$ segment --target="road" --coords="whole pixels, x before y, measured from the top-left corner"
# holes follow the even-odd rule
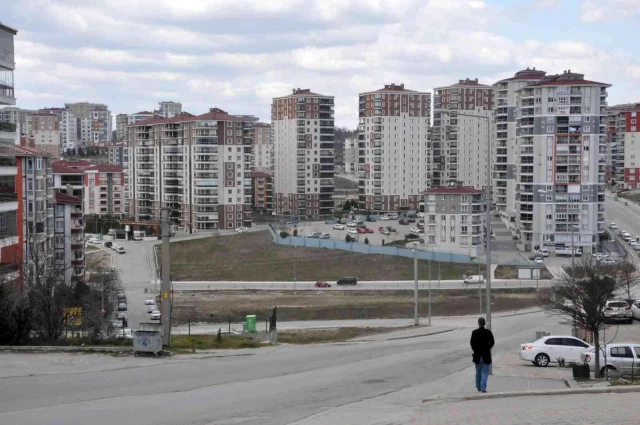
[[[156,365],[143,358],[140,366],[131,365],[123,369],[80,372],[72,367],[56,374],[6,377],[0,380],[0,423],[16,425],[58,425],[81,424],[106,425],[130,423],[149,425],[215,424],[276,425],[312,420],[316,423],[382,423],[379,418],[391,415],[401,419],[400,411],[409,407],[413,411],[425,397],[474,394],[469,339],[476,318],[457,319],[456,330],[434,335],[393,340],[378,340],[306,346],[284,346],[175,361],[159,359]],[[536,331],[569,333],[568,329],[542,312],[494,319],[493,328],[497,340],[495,358],[517,349],[519,343],[533,340]],[[342,412],[350,407],[372,417],[358,421],[346,419]],[[537,379],[524,382],[546,387],[565,387],[561,381]],[[381,412],[369,407],[363,411],[359,406],[371,401]],[[500,380],[496,379],[493,385],[490,389],[498,391]],[[317,421],[317,415],[333,419]]]
[[[605,215],[607,220],[606,224],[607,228],[614,221],[619,229],[611,231],[621,243],[631,254],[631,258],[640,266],[640,263],[638,255],[638,251],[634,251],[631,247],[618,236],[619,231],[624,230],[628,232],[633,236],[640,235],[640,207],[629,201],[627,206],[624,205],[624,201],[621,197],[619,201],[615,201],[613,197],[607,194],[605,201]]]
[[[315,288],[315,282],[296,282],[295,287],[293,281],[283,282],[277,282],[213,281],[174,281],[174,290],[192,291],[205,290],[242,290],[246,289],[279,290],[283,289],[292,290],[352,291],[365,290],[414,290],[414,281],[362,281],[355,285],[337,285],[332,282],[330,288]],[[492,288],[528,288],[547,287],[551,285],[551,280],[509,280],[499,279],[492,281]],[[458,289],[479,289],[477,284],[466,285],[460,280],[449,280],[443,281],[431,280],[431,288],[449,290]],[[421,280],[418,282],[420,290],[429,288],[429,280]],[[486,285],[482,285],[482,289],[486,289]]]

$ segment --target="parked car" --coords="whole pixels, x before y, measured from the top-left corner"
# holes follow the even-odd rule
[[[388,227],[387,225],[387,230],[390,232],[394,233],[398,231],[393,227],[389,226]]]
[[[120,311],[116,313],[116,319],[120,320],[127,319],[127,316],[124,312]]]
[[[543,264],[543,258],[541,257],[535,257],[534,262],[534,263],[539,264]]]
[[[535,366],[542,367],[546,367],[552,362],[557,362],[558,358],[562,358],[569,362],[579,362],[581,358],[581,353],[592,349],[591,345],[577,338],[570,336],[546,336],[529,343],[521,344],[520,357],[523,360],[532,362]]]
[[[386,221],[390,220],[389,216],[381,216],[380,219],[382,221]]]
[[[465,285],[472,284],[480,284],[484,283],[484,276],[482,275],[473,275],[466,277],[463,281]]]
[[[243,226],[236,228],[235,231],[237,233],[243,233],[248,231],[248,228],[247,228]]]
[[[620,230],[618,234],[620,236],[624,236],[622,235],[627,234],[627,232],[623,230]]]
[[[631,306],[632,316],[635,319],[640,320],[640,300],[635,300],[632,304]]]
[[[380,233],[384,235],[390,235],[391,232],[388,229],[381,227],[380,226],[379,231]]]
[[[148,313],[152,313],[157,310],[157,306],[155,305],[148,305],[147,307],[147,311]]]
[[[353,228],[357,227],[357,223],[352,221],[347,223],[347,227],[352,228]]]
[[[101,242],[100,240],[94,237],[92,237],[88,239],[88,242],[92,244],[100,244]]]
[[[156,303],[154,299],[148,298],[145,301],[145,305],[156,305]]]
[[[607,264],[611,265],[612,264],[616,264],[616,262],[613,258],[609,257],[604,257],[602,261],[603,264]]]
[[[398,219],[398,215],[397,214],[393,214],[389,216],[391,220],[395,220]]]
[[[152,320],[159,320],[161,319],[161,315],[160,311],[156,310],[151,313],[150,318]]]
[[[420,238],[417,234],[413,233],[409,233],[405,234],[405,240],[410,241],[410,240],[413,241],[420,239]]]
[[[420,218],[424,218],[425,216],[426,215],[422,212],[418,212],[420,213],[417,213],[417,217]]]
[[[315,287],[320,288],[324,288],[331,287],[331,285],[324,281],[319,281],[315,283]]]
[[[112,244],[111,247],[112,250],[117,251],[117,250],[119,247],[120,246],[116,244]]]
[[[537,251],[537,253],[540,257],[540,255],[543,257],[549,257],[550,253],[550,251],[548,249],[544,248],[542,249]]]
[[[119,338],[132,339],[133,337],[132,330],[129,328],[124,328],[119,327],[114,330],[114,333],[117,338]]]
[[[114,250],[120,254],[122,254],[126,253],[126,252],[125,248],[121,246],[116,246],[118,247]]]
[[[617,229],[617,224],[615,222],[611,222],[609,226],[609,228],[614,230]]]
[[[399,219],[398,223],[401,225],[408,225],[409,223],[410,222],[406,219]]]
[[[339,220],[339,223],[345,225],[343,224],[347,224],[347,219],[343,218]]]
[[[620,371],[625,375],[638,374],[640,367],[640,344],[636,343],[611,343],[606,345],[606,360],[604,347],[600,347],[600,361],[601,373],[606,369]],[[590,349],[581,353],[581,362],[589,365],[590,371],[595,372],[595,346]]]
[[[377,221],[375,217],[369,216],[367,218],[366,216],[366,221],[369,222],[375,222]]]
[[[373,229],[368,228],[364,228],[364,232],[367,233],[374,233]]]
[[[355,277],[343,277],[337,281],[337,285],[357,285],[357,278]]]
[[[413,217],[411,217],[407,219],[408,223],[416,223],[416,219]]]
[[[320,238],[322,235],[322,233],[318,232],[312,232],[311,234],[307,235],[307,238]]]
[[[412,233],[416,233],[416,234],[420,233],[420,228],[416,227],[411,227],[410,230]]]
[[[362,234],[366,233],[366,232],[365,228],[360,228],[362,227],[356,229],[357,233]]]
[[[111,241],[106,241],[105,243],[104,241],[104,246],[108,248],[111,248],[113,244],[112,243]]]
[[[125,302],[122,302],[118,303],[118,311],[127,311],[127,303]]]
[[[331,237],[332,236],[328,233],[325,233],[321,234],[320,238],[323,239],[330,239]]]
[[[606,320],[612,322],[625,322],[631,324],[633,320],[633,314],[629,305],[626,301],[622,300],[612,300],[606,302],[604,310],[604,315]]]
[[[335,224],[331,227],[335,230],[343,230],[345,229],[344,225],[340,224]]]
[[[353,228],[349,228],[347,231],[348,234],[357,234],[359,233],[358,230],[357,230]]]

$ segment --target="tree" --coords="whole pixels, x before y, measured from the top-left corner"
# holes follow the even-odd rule
[[[22,292],[5,279],[0,285],[0,345],[19,345],[26,342],[33,327],[32,312],[28,297]]]
[[[350,200],[346,200],[344,204],[343,205],[343,210],[345,211],[349,211],[351,208],[351,204]]]
[[[604,310],[606,303],[618,293],[625,288],[626,283],[621,277],[623,273],[621,268],[625,266],[606,266],[597,261],[593,257],[589,256],[578,260],[574,268],[553,284],[550,297],[544,302],[543,307],[550,313],[561,317],[561,323],[570,325],[593,333],[595,349],[595,366],[596,376],[601,376],[600,363],[600,342],[599,335],[607,326]]]
[[[627,260],[620,264],[618,274],[620,282],[626,294],[627,300],[632,300],[632,291],[633,287],[640,282],[640,275],[638,271],[634,265]]]

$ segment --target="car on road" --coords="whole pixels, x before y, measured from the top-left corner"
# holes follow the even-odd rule
[[[541,257],[535,257],[534,262],[534,263],[539,264],[543,264],[543,258]]]
[[[620,230],[618,234],[620,236],[624,236],[622,235],[627,234],[627,232],[623,230]]]
[[[355,277],[343,277],[337,281],[337,285],[357,285],[357,278]]]
[[[152,320],[159,320],[161,319],[161,315],[160,311],[156,310],[151,313],[150,318]]]
[[[463,281],[465,285],[472,284],[480,284],[484,283],[484,276],[482,275],[472,275],[467,277],[463,280]]]
[[[391,226],[387,226],[387,230],[390,232],[394,233],[397,232],[397,229]]]
[[[122,254],[126,253],[126,252],[125,248],[121,246],[117,246],[114,250],[120,254]]]
[[[155,300],[151,298],[147,298],[146,300],[145,298],[145,305],[156,305],[156,304]]]
[[[611,222],[609,226],[609,228],[614,230],[618,228],[616,223],[615,222]]]
[[[344,230],[345,228],[345,226],[341,224],[335,224],[331,227],[335,230]]]
[[[327,288],[332,286],[328,283],[324,281],[318,281],[315,283],[315,287],[320,288]]]
[[[388,221],[390,220],[389,216],[381,216],[380,219],[382,221]]]
[[[236,228],[235,231],[237,233],[241,233],[248,232],[249,229],[243,226]]]
[[[550,253],[551,252],[547,249],[546,249],[542,248],[544,249],[539,250],[536,252],[538,256],[547,257],[549,257]]]
[[[529,343],[521,344],[520,357],[523,361],[528,361],[539,367],[545,367],[553,362],[557,362],[558,358],[564,359],[568,362],[579,362],[581,358],[581,353],[590,350],[593,346],[577,338],[570,336],[546,336]]]
[[[403,218],[404,219],[399,219],[398,224],[403,225],[408,225],[409,223],[409,221],[408,220]]]
[[[632,313],[633,318],[640,320],[640,300],[635,300],[632,305],[631,307]]]
[[[117,307],[118,311],[127,311],[127,303],[125,302],[119,302]]]
[[[607,264],[609,265],[616,264],[616,262],[613,258],[609,257],[604,257],[602,261],[603,264]]]
[[[410,240],[413,241],[420,239],[419,235],[418,235],[414,233],[409,233],[405,234],[405,240],[410,241]]]
[[[366,233],[366,232],[365,228],[357,228],[356,231],[357,233],[362,234]]]
[[[353,221],[347,223],[347,227],[352,228],[353,228],[357,227],[357,223]]]
[[[155,305],[148,305],[147,308],[147,313],[152,313],[157,310],[157,306]]]
[[[349,228],[347,231],[348,234],[357,234],[359,233],[358,230],[357,230],[353,228]]]
[[[633,314],[629,305],[625,300],[611,300],[606,302],[603,313],[604,313],[605,319],[609,322],[623,322],[631,324],[633,320]]]
[[[110,248],[115,251],[116,251],[119,246],[120,245],[114,244],[112,244]]]
[[[601,372],[604,372],[605,369],[619,371],[626,375],[636,374],[640,368],[640,344],[636,343],[611,343],[606,345],[607,356],[605,360],[605,351],[603,347],[600,348],[600,362]],[[592,347],[591,349],[581,353],[581,362],[589,365],[590,371],[595,372],[595,347]]]

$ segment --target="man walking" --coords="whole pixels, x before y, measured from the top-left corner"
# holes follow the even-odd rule
[[[473,361],[476,367],[476,386],[477,390],[485,393],[486,391],[488,377],[491,363],[492,363],[491,354],[491,350],[495,343],[493,335],[491,331],[485,328],[486,323],[484,317],[480,317],[478,320],[478,328],[472,332],[470,343],[473,351]]]

